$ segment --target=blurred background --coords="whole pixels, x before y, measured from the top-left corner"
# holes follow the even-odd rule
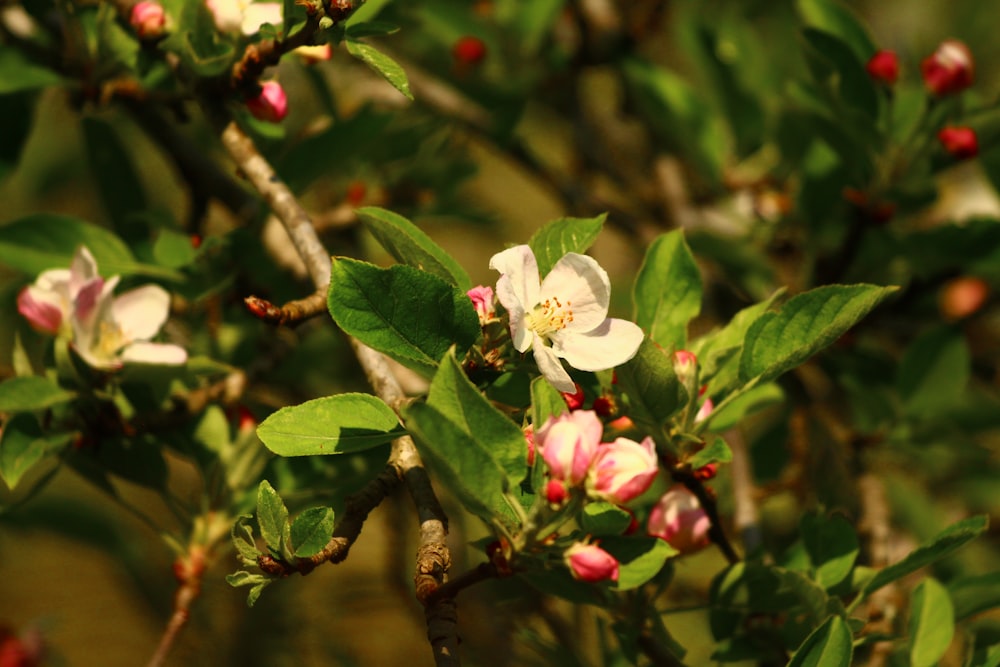
[[[950,522],[976,511],[1000,515],[997,310],[993,296],[971,318],[952,317],[941,304],[947,282],[966,273],[958,259],[927,275],[914,268],[916,254],[881,254],[874,240],[853,256],[839,254],[871,209],[844,199],[844,188],[865,188],[848,166],[813,177],[808,160],[790,150],[814,129],[795,112],[809,71],[796,4],[789,0],[430,0],[368,3],[368,13],[400,26],[399,32],[373,40],[407,70],[416,101],[412,103],[342,49],[315,65],[288,56],[275,73],[289,95],[290,114],[279,127],[250,126],[263,150],[311,211],[331,253],[391,262],[357,223],[354,208],[375,204],[409,217],[458,259],[477,283],[492,284],[489,257],[556,217],[610,215],[592,253],[612,276],[612,315],[630,316],[629,287],[649,242],[663,231],[683,226],[705,274],[706,305],[696,327],[703,332],[785,284],[793,293],[829,281],[865,281],[912,286],[906,306],[874,319],[844,350],[784,384],[785,396],[752,419],[740,435],[749,445],[765,547],[794,561],[795,530],[803,506],[836,509],[858,523],[864,512],[854,481],[875,473],[892,514],[891,563]],[[227,364],[254,370],[244,402],[258,422],[278,407],[337,392],[367,389],[342,337],[326,317],[280,331],[252,319],[241,302],[250,293],[280,302],[311,292],[290,246],[232,167],[195,104],[163,110],[61,87],[0,98],[0,225],[37,213],[60,213],[111,227],[108,164],[126,158],[138,177],[121,176],[120,188],[137,187],[148,219],[209,247],[179,290],[170,336]],[[38,628],[54,665],[145,665],[158,641],[172,605],[171,557],[157,533],[179,528],[171,510],[143,485],[119,480],[117,503],[66,468],[31,498],[0,488],[0,623],[18,632]],[[422,610],[411,593],[417,529],[409,499],[401,494],[374,511],[348,561],[270,586],[252,611],[223,578],[237,565],[230,552],[215,562],[168,665],[431,665]],[[543,599],[510,580],[479,585],[458,598],[464,661],[470,665],[603,665],[601,623],[593,611]],[[869,27],[875,47],[897,51],[902,65],[899,100],[921,93],[919,63],[945,38],[960,38],[976,57],[976,78],[963,112],[992,109],[1000,84],[999,7],[973,0],[922,2],[847,2]],[[889,228],[898,238],[958,220],[995,220],[1000,211],[996,190],[1000,153],[984,142],[979,161],[922,167],[921,182],[886,191],[895,208]],[[892,380],[915,338],[944,322],[960,341],[961,393],[967,413],[915,414]],[[712,576],[726,565],[715,549],[677,561],[664,622],[687,649],[686,665],[708,664],[715,645],[702,604]],[[11,375],[14,337],[32,335],[16,313],[15,295],[30,280],[0,266],[0,377]],[[456,573],[475,566],[483,555],[466,544],[486,534],[447,497]],[[987,571],[999,562],[995,533],[942,565],[943,578]],[[176,497],[197,505],[201,484],[194,464],[177,454],[166,457]],[[980,243],[973,273],[995,290],[1000,269]],[[276,462],[272,475],[303,487],[319,473]],[[725,516],[733,514],[727,469],[714,483]],[[927,371],[927,392],[948,392]],[[933,346],[910,354],[911,361],[940,352]],[[236,188],[211,189],[220,173]],[[138,506],[153,525],[123,508]],[[941,664],[960,664],[957,650]]]

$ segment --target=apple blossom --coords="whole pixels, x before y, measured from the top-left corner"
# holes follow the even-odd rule
[[[659,470],[654,441],[648,436],[640,443],[619,436],[614,442],[600,444],[587,482],[592,494],[614,503],[623,504],[645,492],[653,482]]]
[[[497,298],[509,313],[513,344],[520,353],[531,348],[542,375],[560,392],[575,392],[575,384],[561,364],[560,357],[579,370],[594,371],[612,368],[629,360],[636,354],[643,337],[641,329],[632,322],[607,317],[610,295],[610,284],[607,274],[593,258],[575,253],[568,253],[558,261],[543,281],[539,281],[538,264],[529,245],[518,245],[491,257],[490,266],[501,274],[497,284]]]
[[[218,30],[224,32],[241,32],[246,35],[256,34],[264,23],[268,23],[277,26],[282,24],[282,3],[270,2],[262,2],[256,3],[249,0],[205,0],[205,4],[212,16]]]
[[[75,254],[69,269],[52,269],[42,272],[36,279],[35,283],[24,288],[18,296],[18,310],[35,329],[54,335],[62,333],[69,335],[72,331],[70,321],[78,301],[91,306],[103,287],[105,281],[98,275],[96,262],[87,247],[81,246]]]
[[[597,582],[606,580],[617,581],[619,577],[619,563],[612,555],[595,544],[588,544],[580,542],[574,544],[564,552],[564,561],[575,579],[587,582]]]
[[[710,543],[709,534],[711,522],[695,496],[685,487],[677,485],[664,494],[652,509],[649,518],[647,528],[649,534],[665,540],[682,554],[689,554],[704,548]]]
[[[591,411],[575,411],[571,413],[549,418],[535,433],[535,442],[541,449],[543,459],[548,466],[551,478],[575,485],[584,481],[597,453],[601,438],[603,427],[597,415]]]
[[[148,342],[158,332],[168,317],[170,297],[166,291],[155,285],[142,286],[115,297],[112,293],[120,280],[117,275],[105,281],[98,275],[96,261],[86,247],[81,246],[75,254],[69,269],[55,269],[41,273],[34,284],[24,289],[18,297],[18,309],[37,329],[70,338],[74,348],[83,360],[96,369],[118,369],[124,362],[176,365],[184,364],[188,355],[180,346]]]

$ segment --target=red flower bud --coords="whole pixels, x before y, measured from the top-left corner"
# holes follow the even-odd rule
[[[939,45],[935,52],[921,62],[921,71],[926,87],[931,94],[939,97],[959,92],[971,86],[974,76],[974,60],[971,52],[965,44],[957,40],[946,40]]]
[[[880,50],[873,55],[866,65],[866,70],[871,78],[877,82],[889,86],[894,85],[898,79],[900,69],[898,56],[895,52],[886,50]]]
[[[257,97],[246,99],[246,105],[251,114],[256,118],[265,122],[278,123],[287,115],[288,105],[286,94],[280,84],[275,81],[267,81],[261,85],[261,91]]]
[[[613,397],[604,395],[595,398],[592,408],[600,417],[610,417],[617,413],[617,407]]]
[[[976,156],[979,152],[976,132],[972,128],[966,127],[945,127],[940,130],[938,134],[938,139],[947,152],[953,157],[958,160],[968,159]]]
[[[354,207],[359,207],[364,200],[367,193],[367,186],[364,181],[354,180],[348,184],[345,198],[348,204]]]
[[[939,295],[939,307],[944,318],[953,321],[962,319],[979,311],[990,296],[990,286],[981,278],[970,276],[964,276],[952,280],[945,284]]]
[[[706,481],[710,480],[716,476],[718,468],[718,463],[710,463],[693,471],[693,476],[700,481]]]
[[[158,37],[163,34],[166,19],[163,7],[156,2],[145,0],[133,5],[129,20],[131,25],[140,39],[149,39]]]
[[[549,503],[553,505],[561,505],[568,497],[568,492],[564,481],[552,479],[547,482],[545,490],[546,498]]]
[[[455,42],[452,48],[452,55],[456,62],[466,65],[477,65],[483,61],[487,54],[487,49],[483,41],[476,37],[467,35],[460,38]]]
[[[582,388],[578,383],[574,383],[577,390],[572,394],[568,392],[561,392],[562,395],[567,405],[571,411],[580,409],[584,402],[584,392]]]

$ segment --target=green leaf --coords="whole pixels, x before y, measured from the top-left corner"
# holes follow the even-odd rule
[[[892,293],[897,288],[868,285],[830,285],[817,288],[793,297],[777,313],[769,312],[760,317],[748,330],[740,361],[739,378],[745,383],[755,380],[757,384],[769,381],[800,364],[817,352],[831,344]]]
[[[688,462],[691,468],[696,470],[711,463],[728,463],[732,461],[732,452],[727,443],[721,438],[716,438],[711,444],[704,447],[690,458]]]
[[[957,404],[963,396],[971,374],[971,353],[960,329],[946,325],[942,325],[921,333],[907,348],[900,363],[896,384],[907,414],[916,417],[939,413]]]
[[[329,543],[335,524],[335,513],[330,507],[315,507],[303,511],[293,522],[290,529],[291,542],[295,557],[308,558],[320,552]]]
[[[756,386],[740,394],[730,402],[710,413],[706,420],[706,429],[717,432],[723,432],[737,425],[749,416],[773,405],[781,403],[785,400],[785,394],[781,386],[774,382]]]
[[[624,509],[611,503],[601,501],[586,503],[579,517],[581,528],[588,534],[597,536],[620,535],[628,528],[632,520],[632,515]]]
[[[854,119],[860,126],[856,128],[848,128],[851,132],[867,131],[860,118],[875,119],[878,113],[878,92],[872,79],[864,67],[865,61],[858,58],[844,41],[824,31],[808,28],[803,31],[806,42],[812,48],[805,51],[810,58],[821,84],[827,84],[826,90],[832,92],[835,85],[836,94],[832,95],[832,102],[835,107],[843,104],[857,109],[863,113],[863,117]]]
[[[159,46],[162,50],[174,53],[180,57],[184,64],[199,77],[208,78],[222,74],[232,65],[236,52],[234,47],[215,27],[211,13],[203,3],[193,2],[182,2],[179,11],[173,14],[176,24]]]
[[[275,581],[275,579],[260,573],[252,573],[244,571],[240,571],[226,576],[226,580],[232,587],[252,586],[248,594],[247,603],[248,607],[253,607],[264,588]]]
[[[853,653],[853,643],[852,634],[843,618],[839,616],[832,616],[810,634],[796,652],[787,667],[850,667]]]
[[[862,598],[884,586],[945,557],[987,530],[989,521],[987,516],[981,515],[960,521],[950,526],[927,543],[917,548],[902,560],[879,571],[865,586],[862,591]]]
[[[864,25],[848,8],[834,0],[797,0],[797,8],[802,20],[805,24],[828,33],[837,37],[848,45],[861,63],[866,63],[875,52],[876,48]]]
[[[969,662],[969,667],[996,667],[1000,666],[1000,644],[991,645],[993,646],[977,649],[970,664]]]
[[[261,553],[255,545],[252,528],[248,523],[252,519],[252,515],[240,515],[233,524],[231,531],[231,537],[235,548],[242,562],[246,566],[254,566]]]
[[[425,463],[429,465],[443,486],[456,494],[467,510],[478,516],[489,525],[504,523],[512,526],[520,524],[504,496],[510,485],[505,470],[475,439],[433,407],[423,403],[415,403],[404,409],[405,425],[414,437]]]
[[[859,546],[856,533],[848,521],[840,515],[834,515],[827,517],[816,514],[804,514],[800,524],[801,535],[815,572],[815,581],[828,590],[838,584],[850,575],[859,553]]]
[[[636,588],[653,578],[662,568],[668,558],[677,555],[677,551],[664,540],[653,537],[622,537],[606,536],[601,539],[600,546],[614,556],[619,562],[619,578],[613,587],[620,592]]]
[[[180,269],[190,265],[196,259],[198,252],[192,244],[192,238],[187,234],[168,228],[161,228],[156,237],[152,251],[154,260],[161,265],[173,269]]]
[[[363,22],[352,22],[345,28],[345,34],[348,38],[355,39],[360,39],[365,37],[389,35],[398,32],[401,28],[396,24],[384,21],[365,21]]]
[[[291,545],[284,544],[284,536],[288,526],[288,511],[282,499],[267,480],[262,480],[258,488],[257,503],[257,518],[261,533],[269,549],[276,555],[283,556],[285,552]]]
[[[700,272],[686,243],[682,231],[678,230],[660,236],[649,247],[635,280],[633,290],[634,320],[648,335],[650,339],[668,350],[684,349],[687,343],[687,324],[701,311],[702,283]]]
[[[533,234],[528,243],[536,259],[540,277],[544,278],[556,263],[568,252],[583,254],[593,244],[600,232],[606,219],[606,213],[593,218],[561,218],[547,223]]]
[[[926,578],[917,585],[912,595],[909,626],[910,667],[933,667],[944,654],[951,642],[954,632],[954,612],[951,600],[945,587],[933,578]]]
[[[368,230],[376,239],[397,261],[430,273],[466,291],[472,287],[471,279],[460,264],[438,245],[424,232],[411,222],[395,213],[376,207],[359,208],[356,213]]]
[[[64,390],[57,384],[46,378],[37,376],[25,376],[12,378],[0,383],[0,412],[23,412],[43,409],[74,400],[76,393]]]
[[[63,433],[47,435],[43,433],[33,415],[22,413],[13,416],[3,424],[3,428],[0,432],[0,476],[10,489],[14,489],[25,473],[33,466],[46,457],[66,447],[73,438],[72,434]]]
[[[391,441],[404,434],[396,414],[383,401],[369,394],[357,393],[346,393],[307,401],[299,405],[282,408],[273,413],[258,426],[257,435],[267,448],[280,456],[306,456],[349,453],[367,450]]]
[[[386,269],[348,258],[337,258],[333,263],[327,306],[335,322],[347,333],[372,348],[388,355],[410,368],[428,376],[433,374],[441,358],[453,344],[463,353],[480,335],[479,319],[471,302],[465,293],[433,275],[405,265],[396,265]]]
[[[561,393],[556,389],[542,376],[532,379],[530,391],[531,395],[532,423],[538,429],[551,417],[555,417],[567,413],[569,409]]]
[[[619,384],[628,397],[629,405],[628,414],[638,423],[647,428],[659,445],[664,443],[661,427],[678,409],[686,403],[686,392],[677,379],[672,362],[666,353],[648,338],[644,338],[635,356],[629,361],[618,367],[616,372]]]
[[[17,48],[0,43],[0,96],[20,91],[32,90],[62,83],[62,77],[52,70],[33,62]]]
[[[35,214],[0,226],[0,263],[34,276],[50,268],[68,268],[79,245],[84,245],[90,250],[98,264],[99,271],[103,276],[140,274],[175,279],[179,277],[177,273],[164,268],[137,263],[128,246],[116,235],[105,229],[68,216],[48,214]]]
[[[370,45],[356,40],[349,35],[345,40],[346,48],[351,55],[360,60],[386,79],[389,83],[408,99],[414,99],[409,86],[407,75],[401,66],[389,57]]]
[[[954,604],[955,620],[960,621],[984,611],[1000,608],[1000,572],[992,572],[987,574],[963,577],[949,583],[949,594]]]
[[[527,445],[524,433],[517,425],[490,403],[467,377],[454,354],[450,352],[446,355],[433,379],[428,396],[427,403],[475,442],[476,446],[497,462],[506,473],[506,477],[517,484],[527,475]]]

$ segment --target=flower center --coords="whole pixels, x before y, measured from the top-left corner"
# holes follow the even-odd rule
[[[573,312],[571,308],[571,302],[561,303],[557,297],[551,297],[535,306],[526,316],[527,327],[544,338],[566,327],[573,319]]]
[[[115,357],[117,352],[128,343],[120,328],[114,323],[103,320],[100,324],[98,342],[95,347],[95,351],[100,357],[109,359]]]

